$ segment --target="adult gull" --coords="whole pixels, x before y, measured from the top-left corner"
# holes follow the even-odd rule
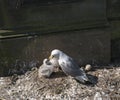
[[[79,67],[79,66],[73,59],[63,52],[57,49],[54,49],[54,51],[53,49],[49,58],[51,60],[55,60],[51,62],[53,62],[52,64],[54,65],[54,64],[55,63],[55,67],[56,66],[60,66],[63,71],[65,74],[73,77],[80,82],[84,83],[89,82],[89,80],[86,74],[83,69]],[[56,65],[57,64],[59,65]]]

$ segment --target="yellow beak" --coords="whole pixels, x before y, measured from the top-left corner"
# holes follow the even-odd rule
[[[49,60],[53,58],[52,54],[50,57],[49,55]]]

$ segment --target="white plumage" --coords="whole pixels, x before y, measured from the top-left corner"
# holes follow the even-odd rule
[[[56,63],[57,60],[57,63],[55,64],[59,64],[56,66],[60,66],[63,71],[66,75],[69,75],[73,77],[77,80],[83,83],[86,83],[84,82],[89,81],[88,77],[87,77],[85,72],[84,72],[82,68],[79,68],[78,64],[70,57],[61,51],[57,49],[56,49],[52,51],[49,59],[52,60],[50,59],[54,59]],[[54,63],[53,64],[54,66]]]
[[[41,77],[50,77],[50,76],[54,70],[54,65],[53,67],[52,63],[49,62],[48,59],[44,59],[43,62],[43,63],[38,70],[38,76]]]

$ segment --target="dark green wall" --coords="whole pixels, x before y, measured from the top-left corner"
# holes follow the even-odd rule
[[[60,0],[56,2],[55,0],[46,0],[46,2],[38,2],[38,0],[33,1],[33,0],[27,1],[29,0],[17,0],[22,2],[17,2],[16,0],[10,1],[12,0],[2,0],[1,5],[5,4],[4,5],[1,9],[3,10],[0,12],[3,17],[0,20],[2,23],[1,29],[9,29],[20,33],[21,32],[31,32],[40,31],[41,33],[44,32],[62,31],[69,30],[79,29],[95,27],[104,26],[106,23],[107,22],[106,17],[106,1],[104,0],[68,0],[64,1]]]
[[[107,0],[107,17],[110,19],[120,19],[120,0]]]

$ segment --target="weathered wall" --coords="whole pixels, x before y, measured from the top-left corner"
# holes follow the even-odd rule
[[[120,19],[120,0],[107,0],[107,17],[111,19]]]
[[[87,63],[94,64],[102,64],[109,63],[110,59],[110,34],[104,29],[98,29],[96,30],[92,30],[76,31],[61,33],[47,35],[43,35],[39,37],[31,38],[22,38],[18,39],[2,40],[0,42],[0,67],[1,74],[3,73],[7,73],[10,68],[11,69],[15,69],[13,72],[13,74],[15,70],[21,71],[26,68],[28,69],[34,66],[36,66],[37,63],[41,64],[43,59],[49,56],[51,51],[52,50],[56,48],[57,48],[64,51],[66,53],[78,61],[80,65],[87,64]],[[9,71],[11,74],[12,72]]]
[[[63,0],[67,2],[60,2],[61,0],[60,0],[56,2],[53,0],[48,0],[45,2],[44,3],[40,2],[37,0],[33,2],[33,0],[27,1],[29,0],[19,0],[17,1],[21,1],[21,3],[19,2],[17,3],[16,1],[18,0],[11,1],[12,0],[2,0],[2,5],[4,4],[2,12],[0,14],[5,16],[1,19],[0,20],[3,20],[3,24],[1,28],[2,29],[12,29],[20,33],[20,31],[24,32],[35,31],[48,32],[70,30],[75,29],[79,29],[93,27],[104,26],[106,23],[107,22],[106,17],[106,4],[105,0],[74,0],[76,1],[72,0]],[[5,1],[9,1],[10,2],[5,2]]]
[[[51,50],[55,48],[61,49],[62,50],[74,58],[78,61],[80,65],[88,63],[94,64],[98,64],[107,63],[110,61],[110,35],[105,29],[101,29],[84,31],[79,31],[75,32],[75,30],[86,29],[96,27],[103,27],[105,26],[107,22],[106,11],[106,0],[70,0],[65,0],[68,2],[64,2],[61,0],[52,2],[52,0],[48,0],[51,2],[38,2],[38,0],[34,0],[36,1],[35,3],[33,0],[27,1],[29,0],[13,0],[13,2],[7,2],[11,0],[1,0],[0,16],[1,14],[0,21],[1,22],[3,23],[0,25],[0,29],[8,29],[14,31],[10,33],[0,33],[1,37],[0,38],[6,36],[4,35],[22,34],[44,34],[39,36],[40,37],[32,38],[27,37],[25,38],[0,40],[0,64],[2,68],[1,70],[0,68],[0,74],[3,75],[3,73],[9,74],[11,73],[24,72],[23,68],[24,69],[28,69],[34,66],[39,62],[41,64],[44,58],[49,56]],[[22,2],[17,2],[15,1],[20,1]],[[50,33],[48,34],[44,35],[46,34],[44,33]],[[12,71],[10,70],[13,69]]]

